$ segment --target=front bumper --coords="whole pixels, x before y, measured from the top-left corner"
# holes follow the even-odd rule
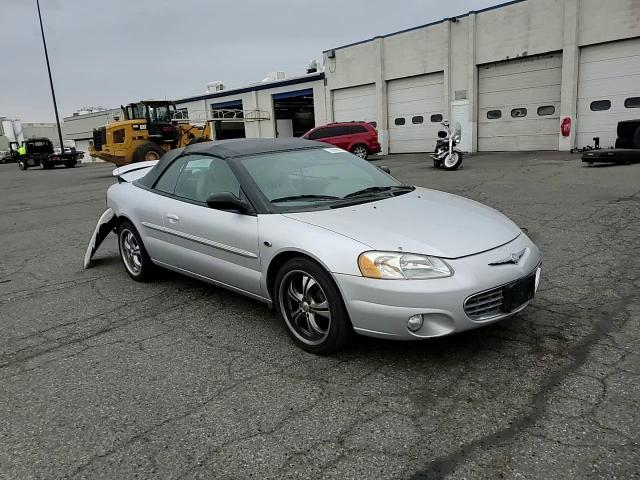
[[[507,244],[490,251],[446,262],[454,269],[454,275],[448,278],[428,280],[389,280],[371,279],[353,275],[333,274],[341,291],[355,331],[363,335],[406,340],[439,337],[476,328],[503,320],[512,316],[525,308],[529,302],[525,303],[511,312],[498,314],[482,320],[473,320],[465,313],[464,304],[466,299],[475,294],[508,284],[536,273],[541,261],[539,249],[523,234]],[[526,248],[526,252],[517,264],[488,265]],[[411,332],[407,327],[407,320],[414,315],[422,315],[424,322],[419,331]]]

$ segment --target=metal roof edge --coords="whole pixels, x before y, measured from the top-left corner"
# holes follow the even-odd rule
[[[309,75],[265,83],[260,83],[228,90],[223,90],[219,92],[204,94],[201,95],[174,100],[174,103],[178,104],[196,101],[229,96],[236,95],[253,91],[258,91],[273,88],[301,84],[324,79],[324,72],[317,72],[319,73],[309,74]]]
[[[512,0],[507,2],[477,10],[473,10],[463,14],[457,15],[428,23],[385,34],[375,36],[367,39],[336,47],[323,50],[323,54],[333,50],[338,50],[370,42],[382,38],[386,38],[397,35],[437,25],[446,22],[453,18],[463,18],[468,16],[471,14],[477,14],[509,6],[515,4],[524,2],[528,0]]]

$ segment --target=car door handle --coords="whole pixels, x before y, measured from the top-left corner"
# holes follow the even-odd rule
[[[180,219],[179,218],[177,215],[168,213],[167,215],[166,213],[166,218],[168,219],[170,223],[175,223],[179,222]]]

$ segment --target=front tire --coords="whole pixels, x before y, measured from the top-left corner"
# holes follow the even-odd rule
[[[297,345],[308,352],[321,355],[335,352],[343,347],[351,338],[353,331],[341,294],[330,275],[320,266],[311,260],[301,257],[290,260],[280,269],[275,280],[274,297],[278,314],[283,320],[291,337]]]
[[[133,225],[128,221],[124,221],[120,226],[118,230],[118,241],[120,256],[126,270],[130,277],[136,281],[143,282],[149,281],[153,275],[155,267],[146,250],[139,234]]]
[[[25,161],[20,160],[18,163],[18,168],[21,170],[27,170],[28,167]]]
[[[463,153],[455,151],[447,155],[442,163],[443,169],[450,171],[457,170],[462,163],[463,157]]]
[[[359,144],[354,146],[351,149],[351,153],[360,158],[366,160],[368,157],[368,152],[367,147],[361,144]]]

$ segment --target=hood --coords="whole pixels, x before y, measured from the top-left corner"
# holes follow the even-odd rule
[[[500,212],[471,200],[451,194],[417,187],[413,192],[399,196],[349,207],[309,212],[287,213],[286,217],[333,231],[365,244],[376,250],[389,251],[401,251],[431,255],[451,259],[471,255],[492,249],[510,242],[521,233],[520,228]]]

